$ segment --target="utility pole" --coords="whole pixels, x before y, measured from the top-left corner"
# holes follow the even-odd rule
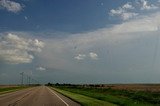
[[[30,76],[29,78],[29,86],[30,84]]]
[[[23,81],[24,73],[25,72],[20,73],[21,76],[22,74],[21,79],[21,85],[23,85]]]
[[[27,74],[27,85],[29,85],[29,76]]]
[[[33,85],[39,84],[39,82],[30,76],[26,74],[23,72],[20,73],[21,77],[21,85],[23,86],[25,84],[25,80],[26,80],[26,84],[30,86],[30,85],[34,84]]]

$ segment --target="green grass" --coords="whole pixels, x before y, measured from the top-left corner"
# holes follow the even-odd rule
[[[76,87],[70,87],[60,86],[62,87],[58,86],[60,87],[55,87],[61,89],[65,91],[71,92],[75,94],[79,94],[82,95],[99,100],[103,101],[108,102],[119,105],[120,106],[159,106],[160,102],[159,101],[160,95],[156,93],[137,91],[138,92],[134,91],[121,90],[105,89],[90,88]]]
[[[11,92],[19,90],[26,88],[29,88],[26,86],[15,86],[17,87],[12,87],[0,88],[0,94],[8,93]]]
[[[67,91],[55,88],[53,89],[60,93],[72,99],[73,100],[77,101],[79,103],[83,106],[117,106],[117,105],[104,101],[93,98],[86,96],[80,94],[74,93]]]

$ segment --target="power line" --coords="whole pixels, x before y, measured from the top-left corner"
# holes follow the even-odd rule
[[[25,72],[20,73],[21,76],[22,74],[21,79],[21,85],[23,85],[23,81],[24,73]]]
[[[21,85],[24,85],[25,84],[24,81],[24,77],[26,79],[26,85],[39,84],[39,82],[30,76],[26,74],[23,72],[20,73],[21,77]]]

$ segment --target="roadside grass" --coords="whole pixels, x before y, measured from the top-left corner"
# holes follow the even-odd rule
[[[74,93],[82,95],[93,98],[103,101],[104,101],[119,105],[120,106],[159,106],[160,102],[159,101],[160,95],[153,93],[139,91],[135,91],[119,90],[107,89],[91,88],[75,87],[71,87],[59,86],[57,87],[56,85],[56,88],[60,88],[59,89]],[[92,106],[91,104],[90,106]]]
[[[136,91],[122,90],[108,89],[94,89],[102,93],[104,93],[117,96],[119,95],[122,96],[129,98],[133,100],[135,100],[148,103],[155,104],[160,104],[160,92],[156,92],[144,91]]]
[[[51,88],[62,94],[66,96],[79,103],[83,106],[117,106],[117,105],[104,101],[93,98],[83,95],[75,93],[74,93],[67,91],[55,88]]]
[[[29,88],[26,86],[15,86],[17,87],[12,87],[0,88],[0,94],[8,93],[11,92],[19,90],[26,88]]]

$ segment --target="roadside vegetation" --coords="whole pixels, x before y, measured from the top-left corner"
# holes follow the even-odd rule
[[[0,89],[0,94],[2,94],[12,92],[23,89],[35,86],[39,86],[37,85],[29,85],[31,86],[27,85],[23,85],[23,86],[18,85],[16,86],[1,86]]]
[[[50,86],[54,87],[58,92],[60,89],[60,93],[61,93],[81,103],[81,99],[74,99],[74,97],[73,95],[77,94],[82,95],[86,97],[87,97],[102,101],[107,102],[118,105],[119,106],[159,106],[160,104],[160,92],[141,91],[126,90],[122,90],[109,88],[90,86],[85,86],[85,87],[80,85],[62,84],[57,84],[53,85]],[[84,106],[90,106],[84,104],[85,105],[81,104]],[[68,96],[69,91],[72,94],[69,94]],[[64,93],[64,92],[68,92],[68,93]],[[91,106],[93,105],[89,105]]]
[[[68,91],[55,88],[53,88],[53,89],[62,94],[66,96],[79,103],[83,106],[117,106],[117,105],[110,103],[106,101],[98,100],[98,99],[83,95],[77,93],[73,93]]]
[[[25,86],[18,86],[14,87],[6,87],[0,88],[0,94],[2,94],[15,91],[26,88]]]

